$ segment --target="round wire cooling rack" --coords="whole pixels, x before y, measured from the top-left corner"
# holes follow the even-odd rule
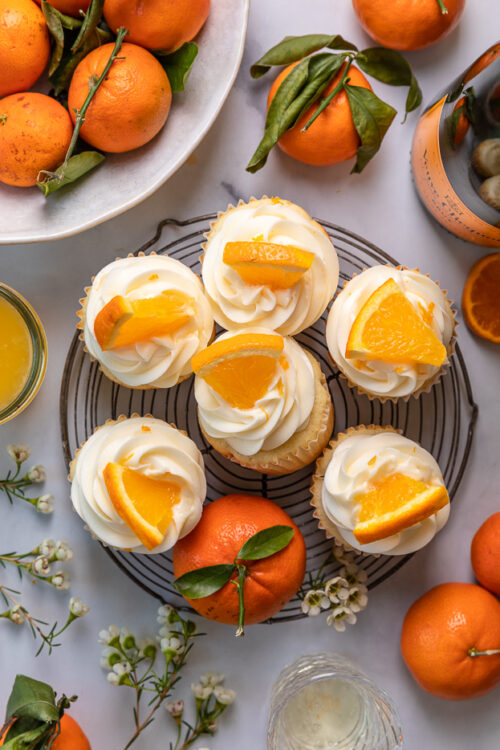
[[[313,466],[283,477],[266,476],[243,468],[222,457],[205,440],[198,425],[192,377],[171,389],[131,390],[109,381],[86,353],[76,332],[69,349],[62,378],[60,397],[60,420],[64,453],[67,466],[78,447],[107,419],[134,413],[154,415],[186,431],[199,447],[204,457],[209,502],[224,494],[242,493],[263,495],[279,504],[299,524],[307,545],[307,572],[314,575],[331,551],[332,541],[326,539],[312,515],[309,489]],[[458,345],[446,373],[430,392],[417,399],[382,404],[357,393],[332,367],[325,341],[326,312],[316,324],[297,336],[298,341],[318,358],[326,376],[335,409],[335,432],[360,424],[392,425],[431,452],[440,465],[451,500],[456,493],[468,460],[477,412],[464,359]],[[216,213],[185,220],[166,219],[160,222],[155,235],[135,252],[166,253],[186,264],[196,273],[200,273],[200,246]],[[123,572],[150,594],[181,609],[190,609],[171,584],[174,578],[171,554],[141,555],[105,547],[107,553]],[[396,260],[371,243],[350,231],[326,221],[319,220],[336,247],[340,265],[339,289],[355,274],[372,265],[385,264],[398,265]],[[377,556],[359,554],[355,560],[367,574],[369,587],[373,588],[401,568],[412,556]],[[295,597],[270,622],[293,620],[302,616],[299,597]],[[340,566],[332,562],[324,570],[333,576]],[[163,238],[164,229],[171,236],[165,245]]]

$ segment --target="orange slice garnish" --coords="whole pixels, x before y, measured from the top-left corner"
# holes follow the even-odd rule
[[[445,347],[408,300],[394,279],[389,279],[372,293],[359,312],[351,328],[347,343],[346,358],[358,358],[405,364],[426,364],[436,366],[442,365],[447,360],[447,352]]]
[[[372,488],[359,497],[361,508],[358,521],[353,531],[354,535],[360,544],[366,544],[384,539],[408,528],[434,514],[449,502],[448,495],[445,486],[430,486],[423,482],[401,474],[395,474],[373,484]]]
[[[467,324],[472,331],[483,338],[496,343],[500,343],[500,252],[496,252],[480,259],[474,264],[468,274],[463,293],[462,302],[462,310]]]
[[[246,333],[219,340],[197,354],[190,360],[194,373],[202,378],[233,407],[245,409],[250,408],[266,393],[277,371],[279,360],[284,350],[284,338],[278,334]]]
[[[159,479],[148,476],[141,472],[120,464],[109,462],[104,469],[103,474],[106,487],[112,503],[118,514],[135,534],[146,548],[150,550],[159,545],[164,539],[166,530],[173,517],[173,508],[181,500],[181,488],[178,483],[168,478]]]
[[[109,350],[124,346],[129,346],[155,337],[173,333],[186,324],[193,315],[192,300],[188,295],[176,290],[168,290],[157,296],[131,301],[120,295],[114,297],[100,310],[94,322],[94,332],[98,343],[102,350]]]
[[[315,257],[313,253],[295,246],[258,241],[239,241],[237,242],[227,242],[224,249],[223,262],[235,270],[245,282],[251,285],[264,285],[273,288],[286,289],[296,284],[304,274],[311,266]]]

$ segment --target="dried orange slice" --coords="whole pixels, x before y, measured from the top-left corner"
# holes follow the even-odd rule
[[[100,310],[94,322],[94,332],[98,343],[102,350],[109,350],[137,343],[174,332],[187,323],[193,314],[192,299],[182,292],[175,290],[167,290],[159,296],[131,301],[120,295],[114,297]]]
[[[295,285],[311,266],[315,257],[313,253],[295,246],[278,244],[260,241],[239,241],[237,242],[227,242],[224,249],[223,262],[235,269],[243,280],[250,285],[264,285],[273,288],[285,289]]]
[[[118,463],[109,462],[104,469],[103,475],[108,494],[119,516],[131,529],[146,548],[150,550],[157,546],[163,541],[166,530],[173,517],[173,508],[181,499],[181,488],[178,483],[168,478],[157,479]]]
[[[483,338],[496,343],[500,343],[500,251],[483,257],[474,264],[470,270],[465,283],[462,300],[462,308],[465,321],[472,331]]]
[[[372,293],[359,312],[349,334],[346,350],[346,357],[379,360],[404,364],[427,364],[437,366],[443,365],[447,357],[446,349],[423,319],[417,312],[393,279],[389,279]]]
[[[191,363],[194,372],[203,379],[233,407],[245,409],[250,408],[266,393],[277,371],[278,363],[284,348],[284,338],[278,334],[246,333],[216,341],[193,357]]]
[[[430,486],[423,482],[401,474],[395,474],[373,484],[372,488],[360,497],[361,508],[358,521],[353,531],[354,535],[360,544],[368,544],[388,537],[410,527],[435,513],[449,502],[448,494],[444,486]]]

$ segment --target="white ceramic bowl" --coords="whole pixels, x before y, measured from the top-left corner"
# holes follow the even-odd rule
[[[0,183],[0,244],[39,242],[70,236],[120,214],[148,197],[180,167],[200,142],[215,120],[235,80],[241,61],[245,40],[250,0],[213,0],[210,15],[198,38],[199,52],[184,92],[174,95],[172,109],[165,127],[150,143],[135,151],[120,155],[109,155],[103,164],[80,181],[46,198],[36,187],[27,189],[10,187]]]

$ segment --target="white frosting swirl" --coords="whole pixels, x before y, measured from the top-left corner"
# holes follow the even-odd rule
[[[288,202],[277,199],[261,199],[229,209],[218,221],[208,237],[203,258],[202,275],[205,287],[212,304],[214,317],[220,325],[228,330],[234,330],[251,325],[264,326],[285,335],[293,335],[313,324],[323,313],[332,298],[337,287],[339,268],[336,252],[326,232],[300,207]],[[262,241],[285,245],[294,245],[314,253],[315,258],[311,266],[294,286],[288,289],[272,289],[267,286],[248,285],[236,271],[222,261],[225,244],[230,241],[251,241],[257,238]]]
[[[242,409],[233,407],[199,376],[195,376],[195,395],[198,405],[199,421],[206,434],[214,438],[224,439],[234,451],[246,456],[254,455],[262,450],[273,450],[284,444],[293,435],[307,425],[315,400],[315,381],[313,369],[307,355],[300,345],[291,338],[284,338],[284,349],[282,355],[288,366],[278,363],[276,375],[269,387],[268,392],[250,408]],[[251,328],[244,332],[274,333],[267,329]],[[234,332],[221,335],[218,340],[234,336]]]
[[[376,542],[361,545],[352,532],[357,522],[360,510],[359,496],[371,489],[372,483],[394,474],[399,473],[432,486],[443,486],[444,482],[438,465],[433,456],[415,442],[395,432],[386,431],[374,434],[359,433],[346,438],[336,447],[325,473],[322,490],[322,505],[327,516],[337,527],[340,534],[349,545],[364,552],[397,555],[407,554],[415,551],[426,545],[445,524],[449,515],[449,503],[433,515],[401,532]]]
[[[103,476],[103,470],[109,462],[121,463],[150,477],[160,479],[166,474],[172,475],[172,480],[181,485],[181,500],[173,506],[173,517],[167,529],[163,542],[150,552],[159,553],[172,547],[178,539],[188,534],[200,520],[206,493],[206,483],[203,460],[200,452],[193,441],[174,427],[156,418],[138,416],[103,425],[90,436],[77,455],[72,473],[71,497],[74,508],[96,537],[110,546],[146,554],[150,553],[134,533],[118,515],[108,494]]]
[[[348,359],[345,356],[348,337],[353,324],[360,310],[371,294],[390,278],[397,282],[407,298],[421,316],[423,312],[429,317],[429,323],[437,337],[449,351],[454,328],[453,317],[442,291],[437,284],[426,276],[416,271],[398,269],[387,266],[375,266],[352,278],[337,296],[330,310],[326,330],[327,345],[333,359],[343,373],[354,383],[373,395],[396,398],[410,395],[416,391],[437,372],[439,368],[431,365],[398,364],[372,360]]]
[[[84,326],[84,340],[89,353],[96,359],[120,382],[129,387],[149,387],[165,388],[173,386],[181,379],[191,374],[190,360],[196,353],[207,345],[213,332],[213,317],[200,280],[189,268],[179,261],[164,255],[151,255],[122,258],[107,265],[96,275],[88,296]],[[182,328],[171,334],[107,351],[102,350],[94,336],[94,323],[97,315],[114,296],[121,295],[130,301],[155,297],[168,290],[177,290],[186,294],[193,299],[195,314]]]

